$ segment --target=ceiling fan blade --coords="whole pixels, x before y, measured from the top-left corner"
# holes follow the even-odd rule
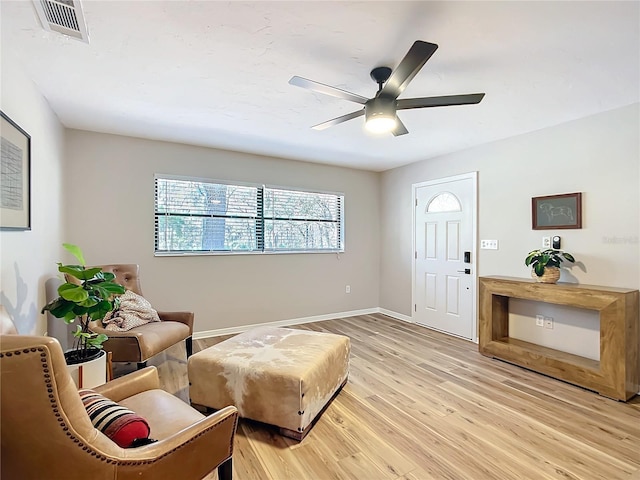
[[[438,45],[418,40],[412,46],[400,63],[393,72],[377,96],[383,96],[390,97],[395,99],[402,93],[409,83],[438,48]]]
[[[391,132],[394,136],[398,136],[403,135],[409,133],[405,126],[402,122],[398,117],[396,117],[396,121],[397,123],[395,128]]]
[[[364,115],[365,111],[362,109],[355,112],[350,113],[316,125],[310,128],[317,130],[323,130],[330,127],[347,121]]]
[[[401,99],[397,100],[397,104],[396,109],[407,109],[433,107],[463,105],[480,103],[480,102],[486,94],[483,93],[456,95],[419,98]]]
[[[365,105],[364,104],[369,100],[362,96],[320,83],[297,76],[293,76],[289,81],[289,84],[297,86],[328,95]]]

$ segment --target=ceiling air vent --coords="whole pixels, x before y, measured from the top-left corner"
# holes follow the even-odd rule
[[[80,40],[89,43],[88,35],[81,5],[79,0],[32,0],[43,27],[45,30],[57,32]]]

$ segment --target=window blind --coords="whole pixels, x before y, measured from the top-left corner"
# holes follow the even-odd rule
[[[344,251],[343,230],[343,210],[344,196],[340,194],[267,187],[262,185],[230,184],[207,180],[155,175],[155,254],[204,253],[318,252],[327,251]]]

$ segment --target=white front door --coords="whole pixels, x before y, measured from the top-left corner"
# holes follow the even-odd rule
[[[476,338],[475,299],[476,277],[475,261],[476,172],[414,185],[415,219],[414,242],[414,322],[451,334],[472,340]]]

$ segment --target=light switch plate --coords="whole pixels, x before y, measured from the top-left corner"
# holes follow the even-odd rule
[[[483,249],[487,249],[498,250],[498,240],[481,240],[480,243],[480,248]]]

